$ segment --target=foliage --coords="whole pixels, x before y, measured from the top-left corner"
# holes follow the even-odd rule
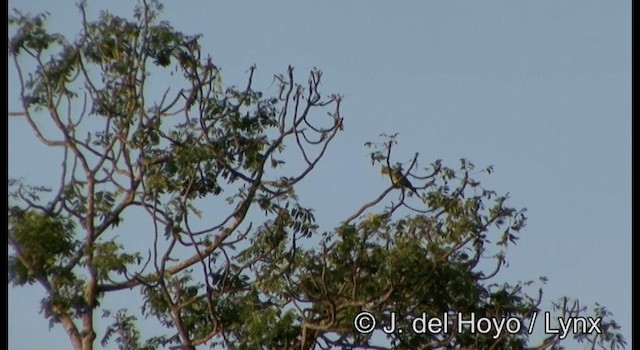
[[[151,349],[172,345],[187,349],[205,345],[242,349],[381,348],[523,348],[530,345],[526,328],[513,334],[482,334],[465,329],[447,333],[419,334],[408,332],[383,335],[383,323],[368,335],[356,332],[353,319],[364,310],[381,320],[389,320],[393,312],[399,315],[398,327],[410,327],[412,315],[462,313],[495,318],[517,317],[525,326],[539,310],[542,291],[532,297],[526,290],[534,283],[498,284],[491,282],[505,262],[505,249],[516,242],[526,220],[525,211],[508,206],[508,197],[484,188],[474,177],[493,168],[479,169],[463,158],[456,169],[445,166],[440,159],[421,169],[417,153],[409,162],[398,162],[395,155],[396,135],[382,135],[382,143],[367,143],[372,164],[389,177],[389,186],[330,231],[321,233],[312,209],[303,206],[294,189],[318,164],[332,140],[342,128],[339,94],[323,97],[319,90],[322,72],[314,69],[304,85],[295,81],[293,67],[273,78],[279,91],[268,97],[253,87],[254,66],[250,68],[246,87],[226,86],[212,58],[201,56],[200,36],[183,34],[158,18],[163,6],[154,1],[142,1],[135,9],[132,21],[103,11],[97,21],[87,20],[84,2],[79,5],[83,28],[74,43],[45,29],[46,14],[33,16],[16,12],[8,20],[13,31],[8,50],[19,76],[22,110],[11,114],[24,116],[39,141],[61,153],[58,188],[32,187],[12,178],[9,212],[9,282],[15,286],[38,283],[45,290],[41,309],[52,325],[61,324],[75,349],[92,350],[100,331],[102,346],[115,342],[119,349]],[[134,291],[141,294],[140,315],[157,320],[167,331],[143,340],[137,326],[141,321],[128,310],[109,311],[109,295]],[[577,339],[612,348],[626,345],[608,311],[599,306],[595,313],[603,318],[604,335],[578,334]],[[565,300],[555,310],[560,317],[583,315],[585,310]],[[93,319],[99,312],[113,324],[101,331]],[[539,348],[559,348],[559,335],[548,338]],[[141,230],[127,230],[130,220],[145,227]]]

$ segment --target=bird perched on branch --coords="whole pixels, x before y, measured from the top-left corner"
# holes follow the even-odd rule
[[[382,166],[381,173],[389,176],[394,186],[403,189],[409,189],[418,196],[417,190],[415,188],[403,173],[402,167],[398,164],[390,169],[388,166]]]

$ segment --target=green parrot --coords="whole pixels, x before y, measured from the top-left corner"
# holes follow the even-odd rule
[[[400,165],[397,165],[390,170],[388,166],[382,166],[381,171],[382,174],[389,175],[391,179],[393,184],[397,187],[404,189],[404,188],[409,189],[414,193],[418,195],[417,191],[408,179],[403,175],[403,171]]]

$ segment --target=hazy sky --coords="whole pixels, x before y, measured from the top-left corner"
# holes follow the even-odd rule
[[[495,165],[495,174],[479,178],[488,187],[511,195],[510,205],[528,208],[528,224],[517,246],[508,250],[509,267],[499,277],[511,281],[548,277],[543,306],[564,295],[578,298],[588,306],[598,301],[612,311],[631,347],[631,1],[569,0],[505,1],[356,1],[189,1],[167,4],[163,17],[183,33],[203,33],[203,51],[211,54],[227,85],[244,85],[248,67],[257,64],[256,88],[273,92],[272,74],[283,73],[290,64],[296,67],[297,77],[303,81],[312,66],[324,70],[323,92],[343,94],[344,133],[340,134],[313,177],[299,191],[305,203],[315,208],[319,222],[329,230],[377,192],[386,182],[369,162],[363,142],[379,140],[377,134],[399,132],[398,156],[405,161],[418,151],[424,164],[440,158],[448,165],[457,167],[459,158],[468,158],[477,165]],[[40,287],[9,289],[9,349],[71,348],[60,325],[49,331],[39,312]],[[48,182],[47,168],[58,164],[45,158],[22,119],[9,118],[9,172],[11,177],[22,177],[35,184]],[[49,11],[51,30],[74,35],[80,30],[80,19],[73,1],[9,1],[9,7],[32,13]],[[128,1],[109,1],[111,12],[130,17],[133,7]],[[17,110],[15,74],[9,66],[9,110]],[[103,3],[89,1],[89,13],[95,18]]]

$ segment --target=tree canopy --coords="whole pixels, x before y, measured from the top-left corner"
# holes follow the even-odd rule
[[[589,315],[576,299],[562,298],[552,310],[541,310],[543,280],[496,283],[494,278],[505,265],[505,248],[514,244],[526,222],[525,210],[509,206],[509,196],[485,188],[477,178],[492,173],[492,167],[478,168],[464,158],[453,168],[440,159],[420,167],[418,153],[406,159],[394,152],[398,135],[381,135],[380,141],[365,144],[373,169],[388,177],[388,184],[354,212],[336,220],[334,228],[323,231],[295,189],[317,167],[334,138],[343,131],[342,95],[320,93],[322,71],[315,69],[300,83],[292,67],[273,78],[277,89],[271,96],[253,88],[254,66],[241,87],[225,84],[214,59],[201,52],[200,36],[184,34],[160,19],[162,5],[151,0],[138,3],[130,20],[103,11],[97,20],[87,19],[84,2],[80,4],[81,30],[74,41],[46,29],[46,14],[32,15],[15,12],[10,18],[9,54],[20,82],[20,110],[10,114],[27,120],[37,141],[60,152],[60,169],[49,171],[59,185],[51,189],[9,178],[10,195],[8,213],[9,281],[12,286],[39,285],[42,290],[41,311],[53,327],[62,326],[75,350],[87,350],[115,343],[119,349],[193,348],[211,346],[238,349],[400,348],[561,349],[562,332],[548,335],[541,344],[531,344],[529,324],[542,321],[548,311],[557,329],[559,320],[584,320],[570,335],[599,348],[622,348],[626,343],[606,308],[598,306]],[[141,297],[138,309],[110,309],[109,298],[117,292]],[[448,327],[419,332],[421,315],[448,320]],[[138,329],[142,322],[157,322],[158,333],[147,336]],[[459,320],[473,317],[482,321],[457,328]],[[98,316],[109,320],[110,326],[98,330]],[[133,220],[144,229],[128,228]]]

